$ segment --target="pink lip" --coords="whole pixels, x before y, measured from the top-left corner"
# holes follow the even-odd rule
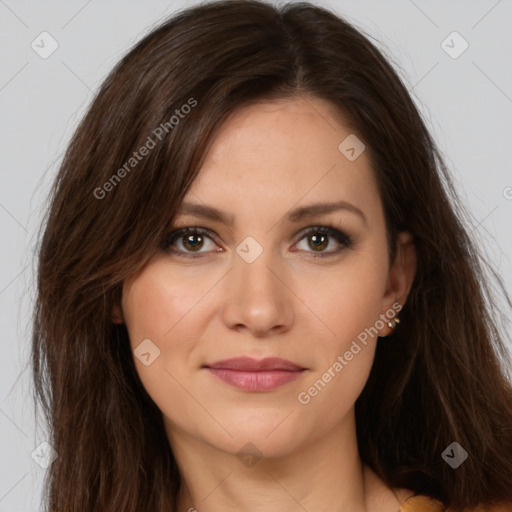
[[[218,361],[204,366],[215,369],[224,369],[244,371],[251,371],[249,372],[268,370],[285,370],[298,371],[304,369],[292,362],[281,358],[273,357],[269,357],[259,360],[248,357],[238,357]]]
[[[291,381],[297,378],[305,369],[289,361],[279,358],[267,358],[260,360],[245,357],[236,358],[219,361],[205,366],[209,371],[225,382],[238,388],[249,391],[266,391],[274,389]]]

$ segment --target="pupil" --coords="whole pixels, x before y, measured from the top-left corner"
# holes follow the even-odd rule
[[[325,248],[326,244],[325,245],[326,237],[323,235],[312,235],[311,238],[313,241],[313,246],[310,247],[314,248]],[[320,238],[323,238],[323,243],[321,242],[320,241]],[[321,243],[319,245],[318,242],[319,242]]]
[[[185,246],[190,246],[190,248],[194,249],[199,247],[202,245],[202,241],[200,241],[196,243],[193,242],[193,239],[196,238],[201,239],[201,235],[193,234],[192,235],[188,235],[185,240]]]

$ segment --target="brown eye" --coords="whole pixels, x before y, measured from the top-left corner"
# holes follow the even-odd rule
[[[340,253],[345,249],[351,247],[353,243],[352,239],[347,235],[336,229],[330,226],[319,226],[317,227],[309,228],[307,232],[303,234],[301,241],[307,237],[308,242],[307,244],[309,249],[304,251],[312,254],[313,257],[326,257],[336,255]],[[331,243],[331,239],[335,240],[334,245],[334,249],[329,250],[325,250]],[[336,248],[336,243],[340,247]]]
[[[183,237],[182,236],[182,240],[183,246],[190,250],[194,251],[199,248],[200,249],[204,243],[202,235],[198,234],[190,234]]]
[[[328,237],[322,234],[318,235],[319,234],[315,234],[311,235],[308,235],[309,246],[313,249],[315,250],[320,249],[325,249],[328,245]]]
[[[216,236],[206,229],[197,227],[187,227],[172,232],[162,241],[161,248],[166,252],[185,257],[200,257],[213,251],[218,252],[215,248],[214,239]],[[303,252],[310,253],[314,257],[324,257],[333,256],[340,253],[345,249],[350,247],[353,242],[351,238],[340,231],[330,226],[319,226],[310,228],[303,235],[300,241],[307,238],[308,242],[308,249],[304,249]],[[334,242],[335,248],[329,250],[325,250]],[[212,246],[208,248],[207,243],[205,249],[205,242],[211,242]],[[336,243],[339,245],[336,249]]]
[[[167,252],[179,255],[187,256],[190,255],[193,257],[200,256],[215,249],[211,234],[207,229],[192,227],[187,227],[170,233],[164,240],[161,245],[161,248]],[[206,246],[207,250],[201,251],[208,240],[212,245],[209,249],[207,243]]]

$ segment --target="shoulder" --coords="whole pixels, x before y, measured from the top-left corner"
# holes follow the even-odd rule
[[[443,503],[435,499],[425,495],[411,495],[403,502],[398,512],[447,512],[447,510]]]
[[[450,512],[452,507],[447,507],[441,502],[431,497],[424,495],[412,495],[405,500],[400,507],[399,512]],[[482,505],[475,507],[464,509],[467,512],[512,512],[512,503],[499,503],[501,504],[489,505]]]

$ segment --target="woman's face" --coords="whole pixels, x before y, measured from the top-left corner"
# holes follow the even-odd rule
[[[409,249],[389,268],[384,212],[363,144],[341,125],[329,103],[312,97],[263,103],[238,110],[223,126],[184,202],[219,211],[228,219],[183,212],[176,218],[173,230],[194,226],[206,230],[200,234],[182,234],[169,242],[168,251],[161,251],[132,279],[124,284],[122,307],[137,370],[144,387],[162,412],[170,441],[176,443],[186,438],[235,454],[249,441],[262,453],[275,456],[293,452],[352,421],[353,406],[369,375],[377,342],[376,331],[383,337],[391,332],[386,323],[404,303],[413,275],[415,262]],[[227,369],[215,371],[206,367],[220,361],[238,357],[288,359],[302,371],[272,370],[261,372]],[[340,202],[339,209],[308,211],[306,207]],[[331,233],[319,232],[318,228],[331,227]]]

